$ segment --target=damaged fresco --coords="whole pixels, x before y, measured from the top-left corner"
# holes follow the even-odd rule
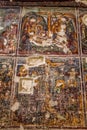
[[[27,124],[34,125],[46,125],[50,127],[63,126],[82,126],[84,125],[83,116],[84,118],[83,111],[82,99],[81,84],[81,78],[80,71],[79,58],[69,58],[63,59],[65,58],[51,57],[44,57],[38,56],[40,57],[36,57],[24,58],[22,57],[17,59],[16,73],[15,78],[16,88],[17,95],[15,95],[20,104],[20,109],[14,113],[13,123],[16,121],[24,123],[26,126]]]
[[[78,12],[80,12],[79,17],[80,28],[81,32],[80,31],[81,35],[80,33],[81,37],[81,47],[82,51],[81,49],[83,55],[86,55],[87,53],[87,45],[86,47],[87,41],[87,33],[86,35],[87,31],[87,21],[86,23],[87,17],[87,11],[83,9],[79,9],[81,10]]]
[[[3,126],[7,126],[5,127],[12,125],[10,124],[11,122],[11,117],[10,119],[11,114],[10,107],[12,102],[11,99],[11,95],[13,94],[12,89],[13,91],[13,71],[14,73],[13,69],[14,65],[14,60],[11,58],[3,58],[5,57],[1,58],[0,56],[0,127]]]
[[[70,9],[63,9],[63,11],[62,12],[62,8],[32,8],[34,9],[28,8],[24,8],[22,12],[21,32],[21,37],[19,45],[18,53],[21,54],[31,54],[35,53],[44,54],[52,54],[63,55],[67,54],[70,55],[74,54],[78,54],[78,48],[77,33],[76,16],[76,11],[74,10],[71,11]]]
[[[20,11],[19,8],[9,8],[11,9],[7,8],[0,8],[0,54],[13,55],[15,55],[16,51],[16,49],[18,42],[18,38],[19,28],[18,30],[19,26],[19,15]]]
[[[73,128],[83,128],[87,126],[86,112],[87,106],[87,94],[86,90],[87,78],[87,60],[86,56],[87,52],[86,42],[87,20],[87,13],[86,9],[81,8],[77,8],[49,7],[15,7],[4,7],[0,9],[0,128],[14,128],[18,127],[39,128]]]

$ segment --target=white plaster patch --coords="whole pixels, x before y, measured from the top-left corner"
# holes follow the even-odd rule
[[[19,103],[17,100],[10,109],[14,112],[19,109],[20,104]]]
[[[22,124],[20,124],[20,130],[24,130],[24,128]]]

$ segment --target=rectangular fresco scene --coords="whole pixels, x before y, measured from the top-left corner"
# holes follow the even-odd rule
[[[84,98],[85,102],[85,105],[86,109],[85,107],[86,114],[87,112],[87,57],[83,57],[82,59],[82,63],[83,75],[83,83],[84,87],[85,99]],[[86,124],[87,122],[87,114],[86,115]]]
[[[80,127],[84,126],[84,121],[83,102],[81,80],[80,67],[79,58],[61,58],[55,57],[35,56],[32,56],[28,57],[22,57],[17,58],[16,67],[15,73],[16,72],[14,80],[15,80],[15,94],[14,98],[16,105],[17,103],[17,107],[15,110],[11,109],[13,110],[12,123],[13,126],[18,126],[21,122],[24,126],[33,127]]]
[[[80,9],[79,13],[79,17],[80,29],[80,33],[81,37],[80,40],[81,38],[80,44],[81,42],[81,51],[83,55],[87,55],[87,10],[85,9]]]
[[[16,74],[15,75],[15,102],[19,103],[20,107],[15,111],[13,109],[13,126],[20,125],[20,123],[22,123],[27,126],[27,125],[33,127],[37,126],[38,122],[37,118],[39,114],[38,115],[37,108],[38,110],[38,105],[40,98],[40,97],[43,91],[44,94],[45,88],[44,90],[45,82],[44,80],[45,76],[45,58],[42,56],[35,57],[37,56],[34,57],[26,58],[25,57],[17,58],[16,67],[16,71],[15,69]],[[40,91],[41,88],[41,92]]]
[[[4,55],[2,54],[14,55],[16,53],[16,49],[18,42],[18,34],[19,28],[18,30],[19,26],[19,22],[20,8],[16,8],[15,6],[15,8],[7,7],[8,8],[4,7],[6,8],[0,8],[0,54]]]
[[[11,116],[11,110],[10,112],[11,100],[12,102],[11,98],[13,86],[13,81],[12,83],[13,79],[12,81],[13,77],[13,66],[14,60],[11,58],[6,58],[0,57],[0,128],[2,127],[6,127],[6,128],[10,126],[11,126],[11,121],[12,123]]]
[[[21,16],[22,17],[21,26],[20,41],[18,49],[18,54],[23,55],[34,54],[38,53],[39,54],[43,54],[66,55],[73,55],[78,54],[78,47],[77,28],[77,14],[76,9],[62,8],[55,8],[51,7],[43,8],[45,7],[39,8],[40,7],[35,8],[31,8],[25,7],[27,8],[23,8]]]

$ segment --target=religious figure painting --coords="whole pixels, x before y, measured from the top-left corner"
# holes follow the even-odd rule
[[[11,128],[20,127],[20,129],[24,127],[39,129],[39,128],[43,129],[58,128],[56,129],[65,128],[84,128],[87,124],[87,91],[86,93],[87,87],[87,47],[86,43],[87,39],[87,9],[80,8],[60,7],[44,7],[40,6],[32,7],[28,6],[24,7],[17,7],[1,7],[0,10],[0,128]]]
[[[6,127],[6,128],[11,126],[11,113],[10,108],[12,100],[12,97],[11,99],[13,92],[13,71],[14,73],[13,68],[14,60],[11,58],[5,57],[7,58],[3,57],[0,57],[0,128],[2,127]]]
[[[82,55],[86,55],[87,53],[87,10],[82,8],[83,9],[80,9],[79,13],[79,17],[80,29],[79,34],[80,32],[80,39],[81,47],[81,51]]]
[[[87,112],[87,57],[82,57],[82,63],[83,77],[83,83],[84,89],[84,93],[85,97],[84,95],[85,107],[85,111]],[[86,121],[87,119],[87,114],[86,115]]]
[[[42,100],[39,102],[38,107],[38,112],[41,113],[39,117],[38,115],[39,124],[41,124],[47,127],[54,127],[52,128],[59,127],[79,127],[84,126],[84,119],[83,102],[82,87],[81,83],[80,64],[79,58],[69,58],[69,57],[65,59],[65,58],[50,57],[46,57],[46,64],[45,73],[46,77],[44,81],[45,81],[45,93],[41,92],[40,90],[40,93],[42,93]]]
[[[20,124],[20,121],[24,126],[33,127],[31,126],[38,127],[67,127],[80,127],[84,126],[84,117],[83,100],[82,91],[80,67],[80,59],[76,57],[77,58],[70,57],[67,58],[50,56],[43,56],[38,56],[22,57],[17,58],[16,66],[15,83],[15,94],[14,99],[20,104],[18,109],[14,112],[13,113],[13,117],[12,121],[14,126]]]
[[[41,94],[40,91],[40,89],[45,90],[44,86],[45,82],[44,79],[45,75],[45,58],[42,56],[33,56],[31,57],[22,57],[17,58],[16,65],[15,76],[14,81],[15,79],[15,96],[14,98],[17,103],[18,101],[20,105],[18,109],[19,110],[14,111],[13,114],[13,125],[15,126],[21,124],[19,123],[23,123],[26,127],[27,125],[33,127],[37,126],[38,122],[37,118],[38,114],[37,109]]]
[[[27,7],[25,8],[23,8],[21,16],[22,17],[21,28],[20,40],[18,48],[18,54],[23,55],[36,54],[34,53],[40,54],[44,54],[48,55],[52,54],[57,55],[74,55],[79,53],[78,51],[78,47],[77,28],[77,14],[76,9],[60,8],[53,8],[49,7],[45,8],[46,7],[38,8],[40,7],[35,8],[33,7],[32,9]]]
[[[6,8],[0,8],[0,54],[2,55],[6,54],[7,55],[15,55],[16,53],[16,48],[18,44],[18,40],[19,36],[18,38],[19,28],[19,22],[20,8],[16,8],[16,7],[14,8],[8,7]]]

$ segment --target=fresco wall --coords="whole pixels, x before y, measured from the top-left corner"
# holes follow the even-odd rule
[[[82,8],[78,8],[58,7],[22,7],[24,8],[16,7],[4,7],[0,9],[0,128],[5,127],[5,128],[12,127],[19,127],[21,123],[24,127],[43,128],[57,128],[55,127],[62,128],[78,128],[76,127],[82,128],[87,126],[87,99],[87,51],[87,10]]]

